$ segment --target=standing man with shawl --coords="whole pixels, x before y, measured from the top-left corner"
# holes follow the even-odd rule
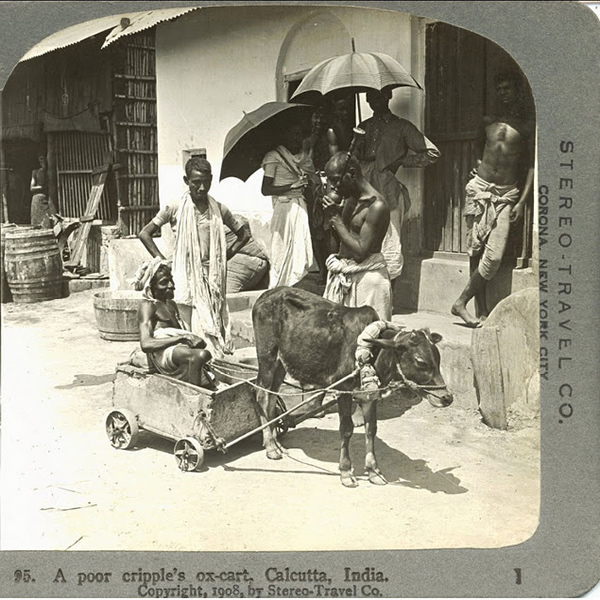
[[[301,125],[293,123],[287,126],[284,143],[266,154],[262,163],[264,173],[262,192],[264,196],[272,195],[273,215],[271,223],[271,263],[269,288],[294,285],[304,278],[312,264],[314,259],[308,213],[307,200],[312,203],[314,196],[308,196],[318,183],[313,162],[303,148],[303,133]]]
[[[404,214],[410,206],[410,202],[407,188],[396,177],[396,172],[401,167],[425,167],[435,162],[441,156],[438,148],[418,130],[414,124],[393,114],[388,106],[392,96],[392,90],[386,87],[383,91],[371,90],[366,93],[367,101],[373,112],[373,116],[358,126],[365,131],[365,137],[357,144],[356,151],[364,177],[384,196],[390,211],[390,224],[383,243],[382,251],[387,263],[392,282],[400,275],[403,267],[403,259],[401,247],[401,230]]]
[[[234,255],[249,238],[242,223],[237,220],[228,208],[217,202],[208,194],[212,181],[212,171],[210,163],[205,159],[193,157],[186,163],[184,181],[189,187],[179,203],[171,203],[163,208],[139,234],[139,238],[153,257],[165,258],[158,249],[152,237],[168,222],[175,233],[175,246],[173,256],[173,277],[175,285],[175,299],[187,329],[206,340],[208,349],[213,356],[220,357],[233,351],[230,336],[229,314],[226,299],[226,277],[227,259]],[[237,235],[237,241],[228,251],[226,241],[224,224]]]

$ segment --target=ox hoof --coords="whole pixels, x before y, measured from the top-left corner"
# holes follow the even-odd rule
[[[341,471],[341,481],[342,485],[346,487],[353,488],[358,487],[358,482],[351,471]]]
[[[365,474],[368,476],[369,482],[375,485],[385,485],[389,483],[378,468],[374,470],[367,470]]]
[[[364,417],[361,406],[360,405],[356,405],[355,409],[352,414],[352,422],[354,427],[359,427],[364,426]]]
[[[272,460],[281,460],[283,457],[283,446],[276,442],[271,446],[266,449],[267,451],[267,458],[270,458]]]

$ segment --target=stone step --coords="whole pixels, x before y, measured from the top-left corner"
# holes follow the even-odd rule
[[[257,290],[253,291],[250,291],[234,293],[228,293],[227,296],[228,307],[230,312],[238,312],[246,310],[251,310],[255,302],[266,290]]]
[[[93,289],[103,289],[108,288],[110,283],[108,278],[102,279],[71,278],[70,278],[63,278],[63,285],[64,295],[67,296],[71,294],[77,293]]]
[[[424,312],[394,314],[392,320],[403,325],[409,329],[429,328],[433,332],[439,333],[443,339],[438,343],[441,359],[441,371],[448,386],[455,396],[455,405],[466,409],[478,409],[478,404],[474,384],[471,360],[471,339],[474,331],[459,324],[459,319],[450,315]],[[244,362],[251,362],[255,364],[254,333],[252,325],[251,308],[231,312],[231,325],[236,347],[234,359]]]

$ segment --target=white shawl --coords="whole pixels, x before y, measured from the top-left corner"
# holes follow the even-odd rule
[[[226,283],[227,253],[226,238],[221,213],[215,200],[208,196],[210,234],[210,252],[208,273],[204,272],[202,265],[200,234],[196,221],[196,209],[188,190],[183,198],[177,214],[176,242],[173,257],[173,273],[175,284],[175,301],[180,304],[192,306],[192,332],[201,337],[207,337],[217,354],[231,353],[229,314],[226,299]]]

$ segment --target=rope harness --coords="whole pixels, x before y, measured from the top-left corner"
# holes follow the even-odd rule
[[[420,390],[424,390],[430,393],[435,397],[440,398],[437,394],[431,392],[431,390],[448,390],[447,385],[428,385],[418,384],[406,378],[406,377],[402,371],[400,365],[396,363],[397,373],[400,378],[400,382],[403,386],[408,388],[412,391],[416,393],[420,393]],[[390,382],[389,387],[393,387],[394,382]]]
[[[383,392],[400,388],[405,387],[418,394],[422,390],[429,392],[433,390],[447,390],[447,385],[441,385],[419,384],[408,379],[404,374],[399,364],[396,364],[397,373],[399,377],[399,381],[392,381],[386,386],[373,389],[368,391],[374,391]],[[222,366],[218,367],[211,365],[211,370],[236,381],[245,381],[252,387],[260,391],[268,393],[274,393],[273,391],[260,386],[244,377],[237,377],[231,374],[239,370],[235,368],[227,369]],[[327,392],[331,392],[331,388],[320,388],[308,390],[301,389],[300,393],[310,392],[314,394]],[[291,392],[276,392],[279,397],[295,397],[299,393]],[[351,375],[355,376],[358,375],[359,370],[357,368]],[[283,380],[289,385],[295,385]],[[438,397],[440,397],[435,394],[431,394]]]
[[[398,363],[395,364],[399,380],[390,382],[387,386],[374,389],[349,391],[343,390],[334,390],[335,387],[348,380],[355,379],[360,373],[359,367],[344,377],[325,388],[320,388],[313,390],[300,389],[301,395],[310,392],[309,397],[304,399],[298,404],[290,409],[286,407],[282,397],[297,397],[299,392],[274,392],[259,385],[247,378],[234,375],[233,373],[239,372],[239,367],[228,368],[222,364],[218,367],[211,365],[211,370],[234,381],[245,382],[253,388],[266,393],[275,395],[281,403],[278,408],[283,411],[273,419],[257,428],[242,435],[234,440],[226,443],[218,437],[207,419],[201,417],[202,422],[212,437],[218,450],[224,452],[231,446],[271,425],[287,429],[285,418],[293,412],[315,399],[321,394],[329,394],[332,398],[317,408],[304,415],[302,420],[318,413],[335,404],[341,394],[352,393],[354,398],[360,393],[384,392],[402,388],[407,388],[421,397],[423,391],[440,398],[430,390],[447,390],[447,385],[439,385],[417,384],[406,377]],[[285,381],[281,383],[291,384]]]

